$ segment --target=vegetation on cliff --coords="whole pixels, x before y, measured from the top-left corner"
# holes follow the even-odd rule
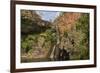
[[[58,51],[54,52],[53,51],[56,45],[59,44],[59,48],[63,48],[69,52],[70,60],[78,60],[89,59],[89,15],[88,13],[84,13],[66,12],[60,12],[60,15],[52,22],[44,20],[42,20],[41,16],[34,11],[30,10],[21,10],[21,60],[22,62],[31,61],[48,61],[48,57],[49,59],[51,55],[54,56],[54,54],[52,54],[57,52]],[[56,50],[58,50],[57,48]]]

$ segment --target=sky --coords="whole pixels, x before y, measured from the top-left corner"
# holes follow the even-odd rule
[[[54,11],[36,11],[38,15],[39,14],[43,20],[50,21],[54,21],[54,20],[58,15],[59,17],[60,12]]]

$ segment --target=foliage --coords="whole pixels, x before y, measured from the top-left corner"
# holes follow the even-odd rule
[[[32,46],[37,44],[34,43],[37,43],[37,37],[39,36],[35,35],[28,35],[21,43],[21,47],[24,51],[24,52],[28,53],[29,50],[33,49]]]
[[[57,44],[57,39],[58,39],[58,37],[60,38],[60,45],[62,46],[63,45],[64,45],[66,50],[68,50],[70,52],[70,58],[71,60],[80,60],[81,59],[82,60],[82,59],[89,59],[89,14],[86,13],[83,13],[81,15],[80,18],[77,18],[77,20],[74,18],[74,16],[79,16],[79,14],[75,13],[72,15],[72,13],[61,13],[61,15],[59,17],[55,19],[55,22],[52,23],[52,24],[49,24],[49,22],[45,21],[42,20],[41,17],[36,18],[36,17],[33,16],[39,16],[34,11],[33,14],[29,11],[29,13],[28,13],[29,15],[27,16],[27,14],[24,14],[27,13],[27,12],[21,14],[22,16],[21,16],[21,51],[22,53],[28,54],[28,53],[33,53],[35,51],[35,52],[38,52],[39,51],[39,54],[41,53],[42,50],[44,55],[44,49],[46,52],[50,52],[51,49],[54,47],[54,45],[56,45]],[[66,17],[64,15],[66,15],[70,20],[67,22],[67,21],[65,21],[66,20]],[[59,29],[53,27],[58,26],[59,27]],[[58,35],[57,31],[60,32]],[[66,24],[68,23],[69,25]],[[72,15],[72,17],[70,17]],[[70,24],[68,22],[70,22]],[[61,27],[60,25],[62,25]],[[33,57],[33,54],[32,54]],[[72,20],[72,19],[74,19]],[[60,20],[58,21],[58,20]],[[59,24],[57,25],[57,24]],[[33,50],[35,50],[33,51]],[[76,14],[77,14],[77,15]],[[69,15],[69,16],[68,16]],[[70,27],[69,27],[70,26]],[[73,28],[72,27],[73,27]],[[67,29],[68,28],[68,29]],[[61,31],[61,32],[60,31]]]
[[[79,45],[78,45],[80,49],[80,59],[88,59],[89,57],[89,14],[83,14],[82,16],[76,24],[76,28],[77,32],[81,31],[82,33],[79,35],[82,35],[83,34],[84,36],[85,37],[81,39]]]

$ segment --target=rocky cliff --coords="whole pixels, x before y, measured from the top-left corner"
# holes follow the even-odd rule
[[[63,13],[54,21],[54,25],[57,25],[60,33],[63,34],[65,33],[63,32],[69,31],[73,28],[78,19],[81,17],[81,13],[69,12],[67,12],[69,13],[65,12]]]
[[[24,34],[28,34],[33,32],[37,32],[38,33],[44,31],[45,31],[45,29],[49,28],[51,23],[47,21],[42,20],[40,16],[34,11],[28,10],[21,10],[21,32]]]
[[[50,58],[51,53],[53,59],[54,53],[57,53],[58,48],[62,49],[63,48],[68,51],[70,52],[70,58],[71,60],[76,59],[80,59],[82,56],[82,59],[86,59],[89,57],[84,55],[85,54],[89,55],[88,54],[88,46],[85,45],[88,45],[88,34],[89,16],[90,15],[82,13],[68,12],[61,12],[61,14],[53,21],[55,22],[49,22],[41,19],[41,18],[35,11],[27,10],[21,10],[21,52],[22,62],[26,61],[24,60],[26,57],[26,60],[32,59],[32,61],[38,59],[44,60],[44,58]],[[55,46],[57,47],[55,50]],[[84,50],[84,54],[83,52]]]

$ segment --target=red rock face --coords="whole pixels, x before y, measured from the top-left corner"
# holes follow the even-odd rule
[[[71,12],[69,13],[65,13],[61,16],[59,17],[57,21],[59,22],[57,23],[60,33],[62,34],[66,31],[70,31],[71,29],[74,25],[77,19],[78,21],[79,17],[80,19],[81,13],[75,13]]]

